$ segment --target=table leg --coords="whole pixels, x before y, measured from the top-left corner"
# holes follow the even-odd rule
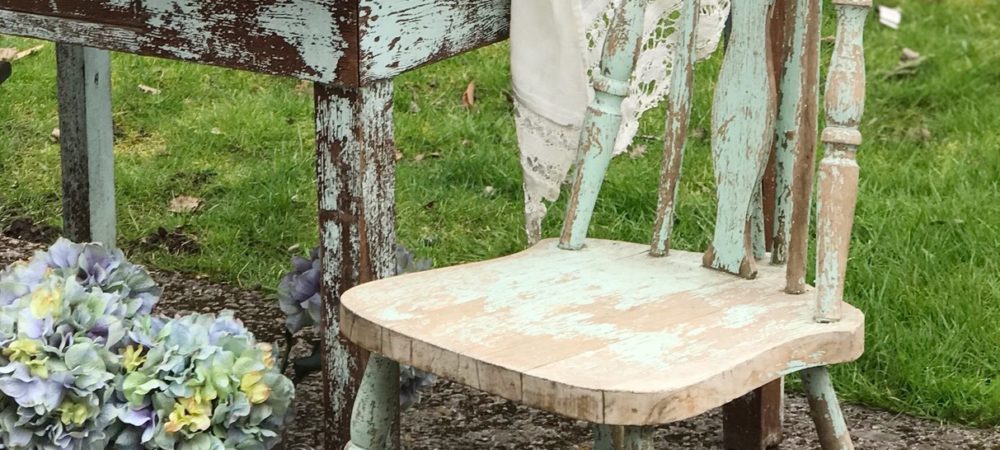
[[[395,180],[392,102],[392,81],[379,81],[359,88],[315,84],[317,170],[323,274],[322,282],[323,314],[322,335],[324,416],[324,448],[331,450],[341,450],[348,443],[352,408],[369,354],[341,336],[339,326],[339,296],[354,285],[393,275],[395,265],[394,192]],[[399,449],[397,429],[393,434],[391,449]]]
[[[75,242],[94,241],[114,246],[116,237],[113,142],[113,130],[111,108],[110,58],[108,51],[67,44],[56,44],[63,199],[63,234]]]

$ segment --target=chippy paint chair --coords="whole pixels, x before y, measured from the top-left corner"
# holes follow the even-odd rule
[[[822,135],[827,154],[820,164],[817,287],[804,286],[801,271],[784,272],[778,265],[757,263],[766,256],[759,245],[759,188],[776,122],[790,119],[776,110],[765,35],[770,0],[736,0],[732,4],[733,29],[713,105],[713,154],[720,202],[715,235],[706,254],[669,250],[670,227],[689,111],[697,1],[686,2],[676,26],[682,37],[673,74],[658,215],[650,245],[585,238],[621,119],[618,114],[638,47],[643,0],[623,0],[606,43],[600,72],[592,75],[596,95],[587,113],[575,179],[561,237],[504,258],[395,277],[358,286],[342,295],[341,333],[372,352],[353,412],[350,450],[388,450],[399,446],[392,439],[398,399],[398,365],[399,361],[517,402],[595,424],[595,449],[652,449],[652,426],[685,419],[726,403],[786,374],[801,373],[823,450],[853,448],[826,366],[857,359],[863,351],[863,314],[841,300],[858,176],[854,155],[861,138],[857,127],[863,108],[864,80],[861,33],[870,0],[835,0],[839,30],[826,93],[827,126]],[[793,184],[808,197],[811,182]],[[776,249],[771,260],[781,260],[784,250]]]

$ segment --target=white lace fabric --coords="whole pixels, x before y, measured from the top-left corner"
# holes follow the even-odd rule
[[[526,229],[530,243],[540,239],[542,221],[546,214],[545,201],[555,201],[576,157],[580,129],[588,103],[594,94],[587,74],[598,67],[604,41],[614,9],[622,0],[512,0],[511,39],[511,63],[516,111],[515,116],[524,180]],[[679,38],[675,25],[683,0],[649,0],[646,8],[642,46],[631,81],[630,93],[622,105],[623,124],[615,146],[616,154],[624,152],[636,134],[640,116],[665,98],[668,92],[671,71]],[[729,11],[730,0],[701,0],[696,46],[698,58],[704,58],[713,53],[719,42]]]

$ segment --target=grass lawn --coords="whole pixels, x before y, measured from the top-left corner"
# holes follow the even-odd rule
[[[894,31],[869,20],[867,37],[869,85],[860,159],[863,173],[848,282],[848,299],[868,313],[867,352],[860,362],[836,368],[839,390],[845,398],[915,414],[976,425],[1000,425],[1000,279],[1000,61],[1000,11],[995,0],[891,0],[904,9],[902,28]],[[113,61],[119,225],[123,243],[138,260],[161,267],[196,272],[248,286],[274,287],[294,245],[308,248],[316,243],[312,92],[294,80],[117,54]],[[441,266],[493,257],[523,248],[520,171],[511,115],[506,47],[500,44],[407,74],[396,81],[396,139],[403,156],[398,168],[398,227],[400,241]],[[49,43],[40,53],[15,63],[14,76],[0,90],[0,223],[22,214],[53,225],[59,225],[59,150],[48,136],[56,124],[54,49]],[[637,144],[649,148],[643,157],[617,159],[604,186],[591,236],[637,241],[647,241],[653,219],[663,123],[662,110],[645,118]],[[695,132],[686,158],[675,247],[694,250],[706,247],[714,218],[714,193],[707,137]],[[194,255],[174,255],[134,244],[162,227],[195,235],[202,249]],[[709,103],[719,57],[700,65],[693,129],[709,129]],[[929,57],[912,75],[889,76],[904,46]],[[169,213],[167,204],[178,194],[204,198],[204,208],[192,215]],[[477,102],[470,112],[461,106],[460,95],[471,80],[477,84]],[[556,235],[563,204],[556,204],[546,225],[547,235]],[[0,47],[29,47],[36,42],[0,36]],[[139,83],[163,90],[156,96],[139,91]],[[826,4],[827,34],[832,34],[831,7]]]

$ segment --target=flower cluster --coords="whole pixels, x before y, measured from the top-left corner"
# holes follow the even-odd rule
[[[95,244],[77,244],[61,239],[46,252],[39,252],[27,262],[15,263],[0,273],[0,448],[21,449],[162,448],[215,448],[236,439],[266,448],[273,444],[293,394],[290,381],[275,371],[270,346],[255,343],[251,334],[231,315],[182,317],[171,321],[149,315],[161,293],[147,271],[126,261],[121,252]]]
[[[121,382],[121,392],[126,403],[121,420],[127,425],[115,444],[125,448],[141,443],[147,448],[163,449],[184,448],[248,448],[248,442],[259,448],[269,448],[276,443],[295,391],[291,381],[276,371],[273,348],[268,344],[255,342],[254,338],[229,311],[216,316],[194,314],[163,323],[153,320],[137,322],[136,330],[124,352],[123,368],[126,374]]]
[[[121,251],[111,251],[97,244],[80,245],[61,239],[46,252],[38,252],[27,262],[16,263],[0,273],[0,390],[0,445],[12,448],[101,448],[111,439],[117,415],[113,399],[113,382],[121,368],[119,351],[136,316],[149,314],[160,293],[146,270],[125,261]]]
[[[286,327],[290,333],[296,333],[303,328],[319,324],[321,303],[320,295],[321,281],[321,265],[319,248],[311,250],[309,259],[298,256],[292,257],[292,270],[282,278],[277,289],[279,306],[286,317]],[[405,409],[420,400],[420,390],[430,386],[435,380],[433,375],[408,366],[401,366],[400,375],[401,390],[400,395],[401,406]],[[418,259],[402,245],[396,245],[395,275],[431,269],[432,263],[427,259]],[[310,371],[319,369],[315,363],[316,355],[299,360],[295,368],[303,367]],[[305,374],[299,374],[300,379]]]

